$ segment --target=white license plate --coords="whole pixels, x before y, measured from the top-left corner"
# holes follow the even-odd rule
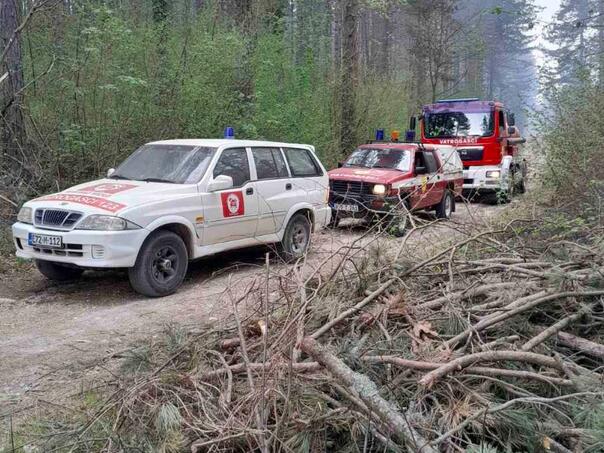
[[[28,238],[28,242],[29,246],[36,246],[52,248],[62,248],[62,237],[60,236],[43,235],[41,234],[29,233]]]
[[[334,206],[335,210],[340,211],[358,212],[359,210],[359,206],[355,204],[339,204],[335,203]]]

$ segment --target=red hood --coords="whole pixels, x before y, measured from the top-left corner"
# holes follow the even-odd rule
[[[332,170],[328,172],[329,178],[333,180],[361,181],[376,184],[391,184],[395,182],[413,177],[412,173],[395,170],[385,169],[374,169],[354,167],[348,168],[340,168]]]

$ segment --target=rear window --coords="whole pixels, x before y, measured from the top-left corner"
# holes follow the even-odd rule
[[[320,167],[312,154],[309,150],[296,148],[285,148],[284,150],[292,175],[292,176],[303,177],[321,176],[323,173]]]

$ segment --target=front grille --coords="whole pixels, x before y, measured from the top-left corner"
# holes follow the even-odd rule
[[[34,223],[36,226],[60,229],[72,229],[75,224],[82,218],[82,213],[72,211],[56,209],[37,209],[35,212]]]
[[[464,161],[478,161],[483,159],[483,147],[475,147],[473,148],[457,148],[457,151],[461,160]]]
[[[330,180],[330,190],[335,193],[339,194],[348,195],[362,195],[371,194],[373,185],[359,181],[352,181],[334,180]]]

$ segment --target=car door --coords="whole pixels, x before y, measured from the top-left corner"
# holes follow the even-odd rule
[[[223,149],[212,170],[212,178],[222,175],[230,176],[233,180],[233,187],[225,190],[201,194],[205,218],[202,245],[210,245],[252,238],[255,234],[258,221],[258,201],[254,183],[251,177],[250,155],[245,147]]]
[[[256,232],[256,237],[278,232],[282,227],[289,208],[294,204],[296,195],[289,177],[289,172],[281,149],[277,147],[252,147],[251,152],[256,173],[255,185],[258,199],[258,224]]]
[[[446,183],[443,178],[442,171],[439,171],[440,163],[437,156],[433,150],[424,150],[423,152],[427,170],[427,178],[426,202],[427,206],[432,206],[439,203],[442,199]]]

